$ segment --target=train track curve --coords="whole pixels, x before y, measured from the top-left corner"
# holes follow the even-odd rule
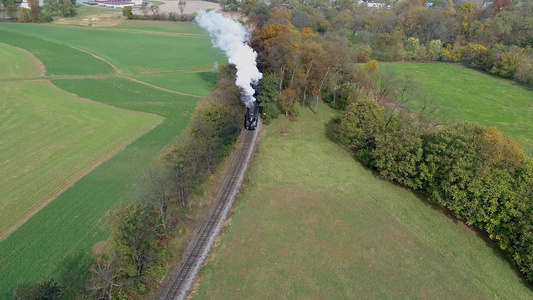
[[[220,231],[223,222],[225,221],[243,181],[245,173],[250,163],[255,149],[257,138],[262,126],[261,122],[258,122],[257,130],[253,131],[244,130],[240,144],[232,156],[230,163],[230,168],[228,173],[225,177],[224,181],[200,227],[196,230],[183,256],[181,263],[170,273],[170,277],[160,291],[157,299],[164,300],[172,300],[177,299],[181,300],[185,298],[202,264],[209,252],[215,238]]]

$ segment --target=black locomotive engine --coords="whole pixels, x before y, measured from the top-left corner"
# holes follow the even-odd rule
[[[250,130],[255,130],[257,127],[259,115],[259,105],[258,101],[254,101],[252,106],[251,107],[247,107],[247,112],[244,119],[244,125],[245,129]]]

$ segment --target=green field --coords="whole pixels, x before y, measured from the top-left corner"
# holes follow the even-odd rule
[[[0,184],[0,241],[39,209],[95,166],[161,122],[162,118],[106,106],[79,98],[56,88],[46,81],[23,82],[19,81],[6,81],[0,87],[0,92],[3,96],[0,102],[0,136],[2,137],[0,147],[0,177],[4,179]],[[4,62],[9,68],[3,67],[6,71],[4,78],[39,75],[39,66],[27,53],[0,43],[0,56],[10,59]]]
[[[190,22],[150,22],[148,25],[146,21],[129,21],[113,27],[114,29],[118,29],[140,31],[163,32],[173,33],[192,34],[196,34],[207,35],[206,31],[194,23]]]
[[[457,64],[394,63],[396,64],[380,64],[380,71],[392,71],[401,77],[408,75],[418,82],[422,90],[431,95],[435,96],[441,106],[451,111],[447,118],[451,121],[466,120],[476,122],[488,126],[495,126],[504,133],[515,138],[529,155],[533,155],[533,90],[522,86],[512,81],[503,79]]]
[[[21,78],[44,76],[44,66],[29,53],[21,49],[9,46],[5,44],[0,44],[0,79]]]
[[[122,71],[128,73],[134,73],[160,71],[193,69],[207,66],[212,66],[217,62],[224,61],[222,54],[218,51],[214,50],[208,42],[210,37],[203,35],[191,36],[178,33],[160,32],[156,34],[149,31],[142,32],[136,31],[118,31],[111,27],[110,29],[102,28],[93,29],[89,28],[69,27],[46,25],[37,26],[33,24],[0,24],[0,30],[11,31],[20,34],[46,40],[59,45],[73,46],[90,52],[107,61]],[[59,65],[65,61],[57,61]]]
[[[460,223],[451,219],[431,205],[425,197],[380,179],[375,173],[362,167],[342,146],[333,142],[330,120],[335,114],[322,104],[317,115],[306,109],[302,110],[296,122],[288,122],[283,116],[265,128],[264,135],[249,176],[248,183],[231,221],[207,266],[203,268],[204,281],[197,291],[195,299],[456,299],[531,299],[533,295],[530,287],[511,265],[491,243]]]
[[[156,162],[158,158],[180,135],[201,97],[207,95],[212,91],[216,75],[210,73],[214,62],[221,57],[218,52],[203,58],[196,51],[197,47],[204,49],[204,54],[211,50],[210,38],[197,36],[192,43],[190,37],[168,34],[159,39],[166,49],[178,49],[182,52],[179,58],[171,51],[160,51],[161,44],[144,45],[148,55],[142,55],[133,60],[123,59],[124,53],[115,49],[108,50],[104,45],[109,42],[108,48],[119,47],[121,43],[132,45],[138,43],[155,41],[151,31],[124,32],[120,29],[108,28],[108,30],[32,24],[0,24],[0,42],[25,49],[41,61],[46,69],[45,81],[40,74],[28,70],[26,78],[41,78],[28,80],[20,79],[10,80],[6,86],[23,85],[26,93],[32,93],[29,83],[52,81],[46,85],[50,90],[40,89],[38,99],[53,100],[63,103],[72,102],[71,106],[64,104],[62,110],[52,104],[48,104],[55,114],[61,114],[65,119],[50,114],[48,130],[56,129],[62,133],[49,136],[50,140],[61,138],[63,131],[78,130],[88,114],[92,117],[91,121],[102,127],[107,124],[125,132],[124,122],[110,123],[115,119],[123,119],[128,116],[139,116],[147,120],[139,125],[153,127],[156,122],[163,122],[137,139],[75,183],[0,243],[0,299],[10,298],[10,289],[21,281],[31,283],[48,278],[54,278],[67,288],[67,299],[82,287],[90,265],[96,256],[90,249],[96,244],[109,236],[105,215],[106,211],[116,208],[119,202],[128,200],[138,178],[145,168]],[[170,78],[160,89],[148,83],[136,82],[129,77],[171,75],[182,83],[164,88],[172,83]],[[33,105],[43,106],[45,102],[27,101],[19,102],[20,109],[16,115],[21,119]],[[114,131],[97,132],[98,138],[112,144],[120,141],[109,142]],[[92,152],[97,152],[92,146],[96,139],[84,141],[81,134],[80,148],[87,146]],[[116,72],[109,62],[117,66],[122,70],[146,72],[150,75]],[[181,72],[192,67],[198,68],[198,75],[193,71]],[[67,116],[78,109],[79,118]],[[66,61],[77,59],[81,62],[66,65]],[[41,117],[45,111],[40,109],[35,115]],[[107,116],[105,120],[98,120],[98,114]],[[195,53],[188,59],[184,53]],[[163,65],[165,73],[157,74]],[[26,120],[24,124],[34,122],[33,118]],[[147,22],[147,27],[154,27],[153,22]],[[188,66],[179,65],[189,59]],[[62,177],[62,171],[58,171],[55,176]],[[76,121],[71,127],[66,121]],[[47,153],[47,147],[38,154]],[[18,131],[23,124],[19,122]],[[98,55],[100,59],[89,54]],[[7,70],[13,67],[2,67]],[[189,96],[180,93],[194,94]]]
[[[132,76],[134,78],[147,83],[153,84],[166,89],[178,92],[193,94],[207,97],[214,88],[217,74],[211,71],[206,71],[204,72],[197,72],[189,73],[185,72],[149,75]],[[209,89],[206,89],[206,85],[208,85]]]

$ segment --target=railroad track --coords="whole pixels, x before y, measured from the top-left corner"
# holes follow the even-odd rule
[[[223,184],[205,218],[202,224],[195,232],[192,239],[187,248],[181,262],[171,274],[167,284],[161,289],[157,299],[173,300],[176,299],[184,299],[193,281],[203,262],[207,256],[214,240],[220,231],[222,224],[225,220],[230,209],[241,186],[247,168],[250,162],[255,146],[256,140],[262,124],[259,123],[256,131],[243,130],[241,143],[230,160],[230,169],[224,180]]]

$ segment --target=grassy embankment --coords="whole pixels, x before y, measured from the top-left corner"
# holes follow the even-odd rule
[[[250,179],[252,187],[246,191],[214,260],[204,270],[206,280],[199,290],[198,298],[222,298],[230,296],[289,298],[359,298],[363,297],[438,298],[444,296],[454,298],[503,298],[524,299],[532,297],[530,287],[490,243],[461,224],[451,220],[429,205],[426,198],[383,181],[357,163],[340,147],[327,140],[325,125],[333,113],[323,111],[316,117],[305,111],[296,124],[280,120],[268,128]],[[465,119],[493,126],[518,139],[527,150],[531,142],[531,91],[512,83],[458,65],[424,64],[388,64],[380,66],[382,70],[394,69],[399,73],[408,73],[419,82],[424,91],[437,93],[443,100],[440,105],[451,110],[451,120]]]
[[[247,298],[252,299],[302,299],[418,298],[481,299],[493,298],[526,299],[533,295],[529,285],[523,281],[519,274],[492,244],[459,222],[453,220],[431,205],[425,197],[380,179],[375,173],[362,167],[342,146],[333,142],[330,120],[336,113],[321,105],[318,115],[304,109],[296,122],[290,123],[283,117],[265,128],[264,137],[248,178],[248,187],[243,193],[232,220],[208,265],[203,269],[204,280],[195,299]]]
[[[11,286],[25,281],[30,283],[48,278],[54,278],[67,287],[69,296],[82,286],[88,267],[96,256],[90,251],[94,245],[108,237],[105,212],[116,207],[120,201],[126,201],[139,176],[145,168],[157,160],[162,151],[178,138],[201,96],[208,95],[214,84],[214,76],[209,73],[215,61],[221,62],[221,55],[211,49],[209,38],[205,36],[188,37],[180,35],[180,24],[175,23],[176,32],[154,38],[151,31],[138,30],[123,32],[123,28],[96,29],[24,24],[1,24],[0,29],[0,42],[26,49],[42,61],[47,71],[45,77],[62,90],[108,105],[96,104],[112,111],[129,110],[131,114],[148,113],[164,118],[164,122],[134,141],[123,150],[90,172],[43,209],[0,244],[0,298],[9,297]],[[167,91],[127,79],[143,75],[149,80],[151,76],[159,76],[166,84]],[[146,22],[148,28],[159,27],[158,22]],[[187,83],[187,87],[171,84],[172,80]],[[190,97],[179,93],[197,94]],[[96,58],[78,48],[100,57]],[[118,73],[111,64],[118,68]]]
[[[522,86],[512,81],[499,78],[473,69],[467,68],[459,64],[394,63],[395,64],[380,64],[380,71],[392,71],[402,77],[408,75],[417,81],[423,91],[436,97],[440,105],[451,112],[446,118],[451,121],[467,120],[487,126],[494,126],[504,133],[515,138],[529,155],[533,156],[533,90]]]

